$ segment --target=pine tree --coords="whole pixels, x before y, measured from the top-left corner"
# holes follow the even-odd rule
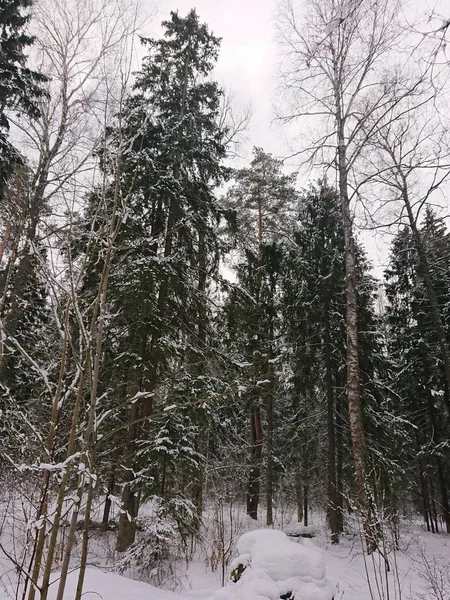
[[[277,306],[278,283],[281,267],[281,253],[278,245],[280,237],[280,220],[289,216],[290,209],[295,200],[294,176],[283,174],[281,162],[259,148],[253,150],[254,157],[249,167],[235,172],[235,182],[224,200],[225,206],[236,214],[236,239],[240,256],[237,271],[239,286],[228,299],[229,325],[239,337],[242,361],[248,364],[246,387],[246,398],[248,405],[252,455],[250,459],[250,468],[247,493],[247,514],[257,520],[261,481],[261,471],[263,463],[263,411],[266,417],[265,438],[267,470],[266,485],[267,514],[266,519],[268,525],[273,523],[272,506],[274,479],[274,400],[276,385],[276,375],[273,367],[278,351],[276,347],[278,311]],[[239,322],[232,322],[236,315]]]

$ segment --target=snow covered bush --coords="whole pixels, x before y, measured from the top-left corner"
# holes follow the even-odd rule
[[[334,587],[326,577],[325,562],[319,549],[309,540],[303,540],[299,543],[291,541],[283,531],[261,529],[243,534],[238,541],[238,556],[231,565],[230,584],[214,594],[213,600],[332,600],[334,593]]]
[[[176,587],[178,583],[175,566],[178,561],[186,557],[190,537],[198,532],[198,515],[192,503],[180,497],[167,500],[155,496],[150,503],[151,512],[150,516],[139,519],[139,530],[136,540],[123,555],[117,565],[119,571],[133,578],[145,581],[157,586]]]

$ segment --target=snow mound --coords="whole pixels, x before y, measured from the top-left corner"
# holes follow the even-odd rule
[[[245,533],[239,540],[237,546],[240,554],[231,565],[232,576],[236,581],[232,581],[224,588],[213,595],[213,600],[278,600],[283,597],[292,600],[332,600],[334,593],[334,587],[326,577],[325,561],[320,550],[310,541],[306,539],[307,544],[292,542],[285,533],[277,530],[262,530]]]
[[[286,535],[283,531],[271,529],[257,529],[259,530],[250,531],[242,535],[237,542],[237,547],[239,554],[251,554],[256,545],[263,546],[278,541],[285,541],[288,539]]]

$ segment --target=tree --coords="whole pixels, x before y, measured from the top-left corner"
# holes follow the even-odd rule
[[[318,398],[324,393],[326,399],[326,425],[328,449],[327,463],[328,501],[328,511],[333,543],[338,543],[343,505],[342,480],[338,484],[337,472],[337,441],[342,445],[342,429],[338,441],[336,432],[337,406],[337,395],[343,366],[340,346],[346,347],[341,323],[344,318],[345,294],[343,284],[344,264],[343,260],[344,242],[337,193],[325,182],[321,182],[303,193],[299,201],[298,221],[292,233],[292,242],[286,244],[286,255],[283,276],[283,290],[284,334],[289,348],[288,355],[291,363],[295,392],[306,404],[302,422],[309,421],[316,408],[322,404]],[[308,475],[305,457],[309,450],[303,450],[303,485],[307,500]],[[296,434],[304,440],[315,437],[309,427],[300,425],[300,431]],[[321,415],[321,423],[325,420]],[[342,465],[338,469],[342,473]]]
[[[296,197],[294,186],[295,176],[283,174],[281,161],[259,148],[253,150],[254,157],[249,168],[241,169],[235,172],[235,182],[224,200],[225,206],[236,214],[236,238],[241,257],[238,272],[240,285],[245,292],[236,291],[229,303],[241,304],[237,312],[244,311],[245,316],[242,323],[245,347],[241,347],[246,362],[251,366],[250,381],[247,382],[252,453],[247,495],[247,512],[253,519],[257,519],[260,490],[260,482],[263,451],[263,431],[261,410],[265,405],[267,425],[266,429],[267,469],[267,524],[272,525],[273,475],[274,399],[275,377],[273,365],[276,353],[277,290],[281,258],[278,242],[280,235],[280,220],[284,217],[287,229],[291,209]]]
[[[419,226],[422,210],[450,176],[450,147],[445,124],[427,114],[429,104],[435,101],[435,92],[433,86],[429,84],[428,94],[418,103],[408,103],[407,107],[396,111],[396,119],[389,123],[371,139],[371,144],[375,151],[375,156],[372,160],[378,167],[378,172],[368,177],[383,186],[387,201],[395,203],[398,207],[396,220],[402,222],[404,214],[412,234],[412,238],[419,260],[419,268],[426,287],[430,308],[447,383],[450,388],[450,347],[448,341],[442,312],[432,275],[426,244]]]
[[[108,141],[113,148],[121,139],[131,140],[123,175],[110,186],[131,189],[127,220],[119,236],[119,251],[112,267],[114,275],[109,308],[115,316],[110,329],[121,356],[119,367],[126,399],[120,403],[128,409],[128,436],[124,444],[123,501],[124,512],[120,520],[117,548],[123,552],[134,542],[140,480],[135,480],[133,472],[144,456],[146,443],[152,445],[156,433],[152,415],[178,396],[172,392],[170,373],[188,370],[184,365],[195,357],[202,361],[207,350],[208,282],[217,265],[217,247],[216,234],[219,212],[212,188],[222,182],[227,173],[221,162],[225,155],[225,132],[219,124],[221,91],[210,75],[217,57],[220,42],[199,19],[194,10],[184,18],[175,13],[163,24],[165,32],[161,40],[144,39],[148,52],[122,113],[120,126],[111,126]],[[108,155],[102,157],[102,168],[108,173]],[[158,465],[152,464],[147,467],[152,478]],[[90,210],[95,215],[95,195]],[[129,402],[136,394],[140,402]]]
[[[436,338],[432,313],[426,285],[422,275],[420,261],[413,235],[409,227],[404,227],[397,235],[391,246],[390,265],[386,272],[386,288],[388,300],[387,313],[389,332],[389,350],[392,356],[392,364],[396,374],[395,389],[402,403],[401,408],[402,414],[411,424],[407,433],[409,442],[403,450],[406,454],[404,464],[411,464],[411,456],[415,459],[416,467],[408,476],[414,480],[418,479],[415,489],[421,491],[414,496],[419,498],[428,530],[438,531],[438,507],[440,507],[447,529],[449,525],[448,473],[445,467],[447,450],[444,440],[448,433],[449,398],[445,370],[439,358],[439,344]],[[426,241],[426,245],[433,285],[438,292],[439,305],[443,313],[447,312],[449,283],[446,265],[449,254],[449,237],[444,227],[431,210],[427,209],[424,223],[420,228],[421,235]]]
[[[295,2],[289,0],[284,5],[281,17],[280,32],[285,50],[284,88],[293,105],[282,117],[284,122],[321,117],[325,129],[322,137],[296,154],[308,153],[313,165],[320,161],[333,160],[337,172],[345,241],[346,286],[347,374],[347,393],[355,472],[358,491],[358,500],[369,553],[376,547],[376,537],[371,522],[371,501],[366,479],[366,447],[361,406],[359,350],[358,343],[358,313],[356,273],[357,259],[352,212],[356,184],[352,182],[353,169],[366,147],[370,137],[386,120],[400,100],[418,87],[417,81],[410,86],[403,81],[399,70],[387,74],[383,62],[399,39],[399,28],[397,23],[398,3],[385,0],[374,3],[368,0],[350,3],[343,0],[312,0],[308,2],[305,22],[300,26]],[[372,117],[372,127],[368,130],[364,125]]]
[[[343,527],[344,499],[347,488],[354,492],[354,482],[349,469],[350,458],[348,417],[344,407],[344,394],[347,367],[345,322],[346,312],[345,285],[344,238],[338,193],[325,181],[320,181],[301,194],[298,205],[298,220],[284,247],[282,287],[283,338],[285,347],[284,363],[289,366],[292,400],[300,415],[298,429],[295,433],[299,480],[302,479],[303,499],[297,498],[306,513],[310,488],[314,485],[327,487],[327,509],[331,532],[332,543],[338,543]],[[358,307],[360,324],[358,335],[362,389],[361,395],[364,424],[368,442],[367,459],[371,467],[372,481],[384,470],[379,460],[383,447],[387,462],[392,458],[387,454],[384,434],[376,428],[377,422],[385,416],[382,387],[384,364],[379,322],[374,313],[375,283],[369,273],[371,269],[361,246],[357,244],[357,260]]]
[[[32,105],[35,109],[12,119],[22,136],[20,144],[27,157],[27,188],[21,204],[22,211],[14,216],[22,222],[21,243],[26,249],[23,253],[16,273],[12,305],[5,326],[9,335],[14,336],[23,287],[29,275],[31,254],[39,245],[39,238],[46,238],[49,245],[53,244],[52,230],[61,227],[61,219],[54,215],[56,207],[70,210],[71,203],[81,203],[89,177],[95,177],[94,149],[101,141],[106,112],[113,110],[112,96],[120,97],[120,79],[127,74],[121,71],[124,61],[117,59],[120,52],[125,52],[136,27],[136,17],[132,12],[136,7],[132,3],[127,10],[119,4],[106,3],[102,0],[84,0],[73,3],[62,0],[51,2],[42,0],[35,9],[34,20],[40,38],[35,41],[36,60],[45,76],[41,77],[46,83]],[[106,66],[115,58],[117,64],[106,72]],[[25,36],[25,41],[30,44],[33,38]]]
[[[103,251],[102,268],[89,310],[81,309],[80,285],[90,260],[75,260],[72,247],[75,228],[74,204],[83,199],[78,190],[88,184],[87,173],[77,168],[80,163],[68,159],[71,149],[75,156],[82,146],[76,146],[73,127],[92,115],[86,92],[95,73],[71,45],[80,49],[95,16],[84,13],[79,3],[78,8],[86,18],[70,19],[59,3],[58,11],[51,13],[44,26],[49,37],[53,33],[57,41],[47,47],[45,66],[52,64],[55,69],[52,85],[59,93],[40,99],[41,112],[29,126],[30,139],[36,141],[38,160],[27,165],[23,196],[16,208],[23,228],[17,238],[14,261],[9,261],[8,275],[14,283],[10,301],[16,308],[7,324],[6,343],[18,353],[23,364],[31,366],[37,380],[45,389],[45,397],[38,413],[33,415],[33,404],[28,402],[23,417],[32,434],[39,442],[39,451],[34,457],[46,467],[34,467],[40,474],[34,515],[30,515],[31,528],[25,559],[29,568],[23,570],[25,581],[21,596],[33,599],[38,589],[42,598],[47,597],[64,506],[68,499],[71,504],[71,518],[56,597],[63,597],[81,507],[85,515],[82,537],[79,583],[76,598],[81,597],[86,560],[96,465],[96,417],[99,395],[99,371],[103,353],[103,336],[110,263],[116,238],[123,220],[127,197],[125,192],[119,197],[117,191],[106,203],[107,178],[102,179],[96,212],[103,217],[101,231],[97,231]],[[22,334],[21,324],[29,286],[36,278],[45,290],[44,306],[50,309],[52,335],[40,341],[48,345],[43,357],[37,345],[28,352],[28,337],[33,332],[29,326],[26,335]],[[97,104],[99,123],[106,123],[112,107],[120,107],[129,66],[127,53],[117,62],[115,71],[104,74],[101,104]],[[48,227],[42,236],[51,198],[61,202],[67,212],[57,215],[58,227]],[[118,144],[110,154],[110,174],[120,171],[125,144]],[[95,143],[105,147],[101,127],[86,154],[90,160]],[[93,229],[84,259],[93,251]],[[47,468],[52,463],[60,464],[66,460],[67,469]],[[46,259],[44,239],[56,264]],[[126,32],[114,47],[126,46]],[[117,18],[127,31],[122,12]],[[94,62],[100,73],[105,65]],[[64,7],[76,10],[76,4],[70,3]],[[48,500],[55,496],[54,511]],[[8,364],[4,361],[2,367],[6,374]],[[21,336],[27,339],[26,345],[20,343]],[[56,14],[64,21],[65,29],[58,20]],[[74,485],[78,495],[73,502]],[[15,123],[23,126],[24,120]],[[52,110],[46,110],[51,102]]]
[[[8,111],[14,110],[34,116],[39,115],[38,100],[44,96],[44,91],[42,85],[46,80],[45,76],[28,68],[26,64],[26,49],[34,42],[34,38],[27,33],[26,29],[29,23],[30,15],[27,11],[32,6],[32,0],[5,0],[2,4],[0,19],[0,25],[2,29],[2,37],[0,55],[0,68],[2,75],[0,85],[0,196],[3,201],[4,186],[16,165],[21,164],[22,160],[20,154],[10,143],[7,138],[10,125]]]

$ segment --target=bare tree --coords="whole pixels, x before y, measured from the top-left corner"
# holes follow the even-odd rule
[[[95,167],[94,150],[102,137],[104,102],[107,97],[109,112],[114,111],[112,81],[118,82],[117,67],[123,62],[117,58],[124,49],[123,40],[130,37],[136,30],[139,3],[127,3],[117,0],[110,2],[103,0],[40,0],[36,3],[33,22],[36,28],[37,38],[34,60],[48,77],[48,94],[39,102],[40,115],[38,119],[25,118],[13,121],[20,137],[19,149],[26,155],[30,179],[21,217],[24,222],[21,244],[23,248],[14,281],[11,307],[4,319],[4,325],[9,335],[14,337],[20,315],[20,306],[24,285],[29,275],[32,255],[36,246],[39,228],[52,222],[60,222],[58,211],[63,209],[62,196],[70,196],[80,203],[87,186],[91,184]],[[3,356],[0,372],[4,373],[8,363],[8,356]]]
[[[228,158],[233,158],[238,156],[238,152],[241,146],[246,140],[246,134],[252,118],[253,113],[251,106],[239,107],[236,102],[235,94],[229,90],[223,92],[221,104],[221,108],[219,118],[219,127],[227,132],[223,143],[227,149]]]
[[[414,247],[417,254],[419,271],[424,283],[431,310],[431,314],[439,347],[447,389],[450,389],[450,349],[441,308],[433,280],[427,247],[419,223],[425,207],[430,205],[450,178],[450,140],[448,134],[448,124],[441,121],[435,108],[436,102],[435,87],[430,84],[429,94],[418,104],[412,106],[408,102],[408,112],[401,108],[397,119],[393,119],[370,140],[374,150],[368,158],[368,169],[374,171],[364,181],[378,187],[378,194],[386,198],[385,205],[393,204],[394,208],[390,207],[391,219],[395,224],[406,223],[411,230]],[[447,530],[450,531],[450,506],[442,466],[438,457],[438,476],[442,500],[442,507]],[[382,211],[378,210],[374,219],[379,225],[382,220]],[[447,411],[450,416],[450,406],[447,399]],[[434,434],[439,437],[437,425]]]
[[[282,4],[279,25],[280,42],[283,52],[283,87],[290,106],[280,117],[284,123],[311,122],[314,128],[314,138],[311,144],[296,152],[295,156],[308,158],[312,166],[332,164],[337,174],[345,240],[347,315],[347,390],[349,417],[358,499],[368,552],[377,548],[375,527],[371,516],[372,502],[366,477],[366,454],[360,395],[356,265],[356,254],[352,208],[356,196],[354,178],[355,167],[374,133],[386,125],[393,110],[405,97],[419,93],[422,81],[420,77],[412,83],[403,75],[396,50],[403,35],[397,19],[401,3],[390,0],[309,0],[303,18],[299,18],[298,3],[294,0],[287,0]],[[392,66],[389,70],[385,67],[388,58]],[[371,128],[365,125],[371,120]]]
[[[25,178],[16,177],[17,184],[11,193],[21,226],[9,251],[9,262],[13,265],[18,244],[22,246],[21,260],[18,265],[13,298],[17,305],[5,327],[0,318],[4,344],[18,352],[31,363],[39,378],[43,380],[51,401],[49,430],[35,433],[42,450],[39,469],[42,473],[39,497],[31,523],[35,523],[28,550],[28,567],[23,569],[25,584],[20,593],[23,599],[33,600],[38,589],[42,600],[47,598],[57,545],[65,513],[70,515],[70,525],[62,557],[62,569],[56,597],[63,598],[80,510],[84,511],[81,564],[76,598],[81,597],[87,559],[90,516],[94,494],[96,459],[98,380],[103,351],[103,336],[110,265],[115,247],[114,243],[127,210],[127,193],[118,188],[111,190],[105,173],[99,174],[95,152],[111,153],[105,145],[106,130],[114,113],[120,116],[123,100],[130,86],[133,67],[135,34],[143,16],[138,3],[126,4],[101,0],[41,0],[36,7],[40,50],[38,58],[42,69],[50,75],[49,96],[42,103],[39,120],[15,122],[26,138],[21,149],[29,155]],[[40,365],[20,347],[15,337],[15,322],[18,318],[22,284],[26,281],[31,255],[38,256],[40,275],[46,282],[56,330],[61,335],[57,347],[60,367],[57,381],[51,381],[44,366]],[[89,243],[81,263],[72,256],[72,246],[77,235],[77,215],[83,207],[87,191],[98,190],[98,213],[104,226],[100,231],[91,231],[91,240],[99,238],[104,250],[103,268],[95,297],[88,311],[81,309],[80,292],[93,242]],[[118,181],[124,153],[129,149],[129,141],[118,143],[109,161]],[[64,448],[66,459],[54,466],[56,449]],[[38,243],[46,243],[50,264],[38,248]],[[26,181],[26,190],[18,193],[22,179]],[[59,427],[63,415],[69,427]],[[80,424],[86,424],[80,443]],[[73,495],[73,478],[76,482],[76,496]],[[64,248],[65,258],[61,259],[60,248]],[[5,249],[10,240],[6,236],[4,243]]]

